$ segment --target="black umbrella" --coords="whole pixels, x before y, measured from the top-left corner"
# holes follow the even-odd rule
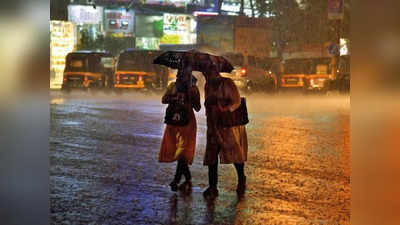
[[[182,68],[182,60],[186,51],[168,51],[161,54],[161,55],[154,59],[153,64],[157,64],[162,65],[169,67],[173,69],[178,69]]]
[[[230,73],[234,69],[230,62],[221,56],[217,56],[206,53],[201,52],[194,50],[190,50],[188,51],[168,51],[162,54],[156,58],[152,63],[162,65],[175,69],[182,69],[185,67],[190,66],[193,71],[197,71],[202,72],[208,70],[210,66],[214,66],[220,72]]]

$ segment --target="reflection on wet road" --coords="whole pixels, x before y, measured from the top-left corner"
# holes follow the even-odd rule
[[[159,96],[134,94],[119,96],[81,96],[77,95],[65,96],[55,91],[51,96],[50,178],[52,224],[239,224],[350,224],[350,157],[349,134],[349,96],[294,97],[278,96],[248,96],[250,122],[247,127],[249,139],[249,158],[245,168],[248,189],[245,197],[239,200],[236,196],[236,175],[232,165],[220,165],[219,174],[219,184],[220,196],[213,202],[208,202],[202,198],[202,192],[207,186],[207,168],[202,165],[206,140],[204,135],[206,130],[204,110],[197,113],[198,131],[197,147],[194,162],[191,168],[193,179],[193,189],[190,195],[170,192],[168,185],[173,176],[176,164],[161,164],[157,162],[158,152],[164,126],[163,119],[165,106],[161,105]]]

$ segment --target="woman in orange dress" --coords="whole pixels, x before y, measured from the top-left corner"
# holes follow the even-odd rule
[[[220,77],[217,67],[212,67],[204,73],[206,78],[205,93],[205,104],[207,120],[207,139],[206,150],[204,158],[204,165],[208,166],[209,186],[203,194],[207,198],[215,198],[218,194],[217,183],[218,185],[218,157],[221,164],[233,164],[236,170],[238,179],[238,183],[236,191],[239,196],[243,196],[246,188],[246,177],[244,171],[245,162],[247,161],[248,146],[246,129],[244,125],[229,127],[221,127],[217,125],[222,112],[230,111],[233,112],[240,106],[241,102],[239,91],[233,81],[229,78]]]
[[[195,84],[184,93],[184,105],[189,113],[189,121],[187,125],[183,126],[166,125],[159,154],[159,162],[171,162],[178,161],[175,175],[173,180],[170,185],[172,191],[177,191],[182,175],[186,176],[182,187],[191,187],[191,174],[188,165],[192,165],[195,150],[197,127],[196,120],[193,109],[194,109],[198,112],[201,108],[199,91]],[[170,104],[178,101],[178,97],[175,82],[170,84],[162,98],[162,104]]]

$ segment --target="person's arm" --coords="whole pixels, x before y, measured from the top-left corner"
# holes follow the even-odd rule
[[[195,110],[196,112],[200,111],[201,107],[200,98],[200,94],[198,89],[197,86],[193,86],[191,89],[191,96],[192,106]]]
[[[231,79],[224,79],[223,83],[224,82],[222,90],[225,93],[224,96],[227,96],[229,104],[225,106],[223,106],[220,104],[218,104],[218,107],[222,112],[227,111],[233,112],[234,111],[240,106],[241,102],[239,91],[234,83]]]
[[[191,87],[192,79],[191,80],[192,74],[192,68],[190,64],[189,64],[182,68],[183,69],[178,69],[176,79],[175,85],[176,85],[177,92],[186,92]]]
[[[167,89],[162,98],[162,104],[169,104],[173,102],[174,101],[176,101],[176,94],[175,85],[176,84],[172,83],[167,87]]]

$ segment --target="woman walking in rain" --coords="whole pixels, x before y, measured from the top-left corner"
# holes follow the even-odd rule
[[[225,112],[234,112],[241,104],[241,99],[237,88],[232,79],[221,77],[219,73],[220,69],[218,63],[212,63],[204,74],[206,78],[205,93],[205,102],[207,121],[207,138],[206,151],[203,164],[208,166],[209,187],[205,190],[203,194],[206,199],[215,198],[218,194],[217,183],[218,185],[218,156],[221,164],[234,164],[237,174],[238,179],[237,192],[238,196],[243,196],[246,186],[246,177],[244,173],[244,163],[247,159],[247,153],[248,147],[246,130],[244,125],[225,127],[220,125],[222,119],[221,115]]]
[[[191,174],[188,166],[192,164],[195,151],[197,126],[195,115],[193,109],[198,112],[201,108],[199,91],[196,85],[196,78],[192,77],[192,83],[188,87],[178,93],[176,83],[174,82],[170,84],[162,98],[162,103],[167,104],[171,107],[181,105],[180,110],[173,109],[171,110],[167,109],[165,121],[167,124],[164,133],[159,154],[159,162],[172,162],[177,161],[176,173],[173,180],[170,184],[171,190],[175,192],[177,191],[182,175],[185,177],[185,182],[178,189],[188,190],[192,187],[191,180]],[[187,116],[187,119],[183,123],[174,125],[169,121],[175,119],[180,119]],[[179,114],[182,112],[183,110],[183,114]]]

